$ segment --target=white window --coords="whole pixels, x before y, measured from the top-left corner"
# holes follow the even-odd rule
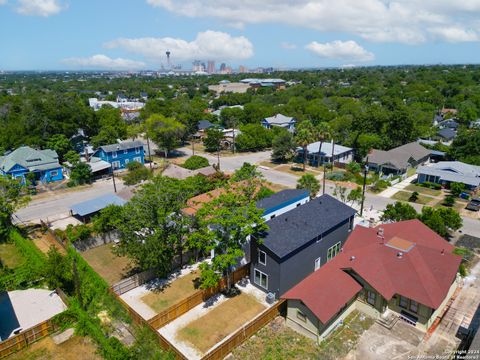
[[[264,265],[266,265],[266,261],[267,257],[265,252],[260,250],[258,250],[258,263]]]
[[[354,221],[352,216],[349,220],[349,233],[353,228],[353,223]]]
[[[329,261],[335,257],[340,251],[341,247],[341,242],[338,242],[327,250],[327,261]]]
[[[117,153],[118,152],[114,151],[112,153],[112,158],[117,158]]]
[[[254,282],[261,287],[268,289],[268,275],[256,269],[254,271]]]
[[[135,161],[139,163],[141,163],[141,157],[136,157],[132,160]]]
[[[50,177],[51,175],[53,177],[58,175],[58,171],[51,171],[50,173]]]
[[[112,165],[113,169],[117,169],[120,168],[120,163],[119,161],[116,161],[112,162]]]
[[[131,161],[129,159],[125,159],[125,165],[129,163]]]
[[[316,259],[315,260],[314,271],[318,270],[321,266],[321,257],[320,257]]]
[[[370,305],[375,306],[376,295],[375,292],[369,291],[367,291],[367,301]]]
[[[400,296],[399,299],[399,306],[406,309],[408,308],[408,299],[402,296]]]
[[[128,150],[126,148],[124,151],[124,154],[127,154],[128,152]]]
[[[136,149],[136,154],[140,154],[141,150],[141,148],[139,147],[137,148]]]
[[[417,313],[418,311],[418,303],[416,301],[412,300],[410,300],[410,308],[409,306],[410,311],[413,311],[411,312]]]

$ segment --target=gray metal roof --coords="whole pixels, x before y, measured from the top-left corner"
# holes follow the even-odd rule
[[[411,158],[415,161],[418,161],[430,155],[430,151],[425,148],[416,142],[412,142],[387,151],[379,150],[374,149],[368,156],[369,163],[377,164],[379,165],[390,164],[400,170],[403,170],[407,168],[409,159]]]
[[[437,135],[447,140],[450,140],[454,138],[457,134],[457,133],[454,129],[450,128],[441,128],[437,133]]]
[[[473,186],[480,186],[480,166],[476,166],[456,161],[445,161],[428,165],[430,166],[420,166],[417,170],[417,174],[422,174],[435,176],[439,176],[441,180],[451,182],[458,182]]]
[[[356,212],[354,209],[341,202],[329,195],[325,194],[307,203],[274,218],[265,223],[270,227],[263,238],[263,245],[277,256],[283,258],[322,234],[328,231],[353,216]]]
[[[295,119],[292,117],[286,116],[282,114],[277,114],[275,115],[270,117],[264,118],[264,122],[265,120],[268,124],[280,126],[285,125],[283,126],[288,125],[292,122],[295,122]]]
[[[102,196],[73,205],[70,209],[74,215],[84,216],[92,214],[101,210],[106,207],[110,205],[117,205],[122,206],[127,202],[119,197],[113,194],[107,194]]]
[[[321,155],[325,156],[330,157],[332,153],[332,142],[323,142],[321,148]],[[337,144],[335,144],[334,149],[334,155],[339,155],[354,150],[351,148],[347,147]],[[307,146],[307,150],[309,154],[318,154],[318,153],[320,142],[316,142],[312,143]],[[301,148],[298,149],[301,150]]]
[[[143,148],[144,145],[143,142],[137,140],[135,141],[123,141],[119,143],[115,144],[105,145],[100,147],[102,150],[108,153],[110,152],[126,150],[139,147]]]
[[[308,191],[301,189],[287,189],[276,193],[266,198],[260,200],[256,202],[257,208],[268,210],[274,208],[292,200],[302,197],[308,197],[309,195]]]

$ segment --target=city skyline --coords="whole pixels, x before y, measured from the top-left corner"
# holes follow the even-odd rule
[[[269,67],[290,69],[353,66],[428,64],[457,64],[478,63],[480,27],[475,19],[480,12],[480,1],[472,1],[462,4],[453,4],[446,1],[425,1],[420,4],[408,0],[386,3],[379,0],[370,0],[361,4],[347,0],[343,0],[329,5],[325,0],[279,1],[264,1],[258,4],[247,1],[225,1],[220,5],[208,0],[187,0],[179,4],[164,0],[151,0],[123,3],[106,0],[99,3],[89,0],[82,1],[44,0],[0,0],[0,31],[4,34],[14,34],[2,39],[0,70],[156,70],[180,64],[184,69],[191,69],[193,61],[200,60],[205,63],[205,70],[211,69],[211,61],[215,62],[216,70],[223,63],[234,69],[250,69],[260,67]],[[165,51],[171,52],[169,65]]]

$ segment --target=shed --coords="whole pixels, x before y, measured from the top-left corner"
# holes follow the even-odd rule
[[[75,204],[71,206],[70,211],[73,216],[78,216],[84,221],[88,219],[95,214],[104,208],[110,205],[116,205],[123,206],[126,202],[125,200],[113,194],[108,194],[89,200]]]

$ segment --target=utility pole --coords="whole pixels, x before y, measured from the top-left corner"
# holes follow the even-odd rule
[[[220,143],[217,148],[217,171],[220,171]]]
[[[195,145],[194,147],[195,143],[195,139],[193,135],[191,140],[192,144],[192,156],[196,155],[195,154]]]
[[[323,194],[325,194],[326,180],[326,167],[324,162],[323,164]]]
[[[366,181],[368,172],[368,158],[367,156],[366,161],[364,168],[364,179],[363,184],[362,199],[361,203],[360,216],[363,216],[363,212],[365,196],[366,185]]]
[[[111,164],[112,177],[114,190],[115,194],[117,191],[116,187],[115,176],[114,171],[113,164]]]
[[[150,148],[150,144],[148,134],[146,134],[147,146],[149,158],[149,162],[150,170],[153,171],[152,165],[153,167],[152,157]],[[113,171],[112,172],[113,174]]]

